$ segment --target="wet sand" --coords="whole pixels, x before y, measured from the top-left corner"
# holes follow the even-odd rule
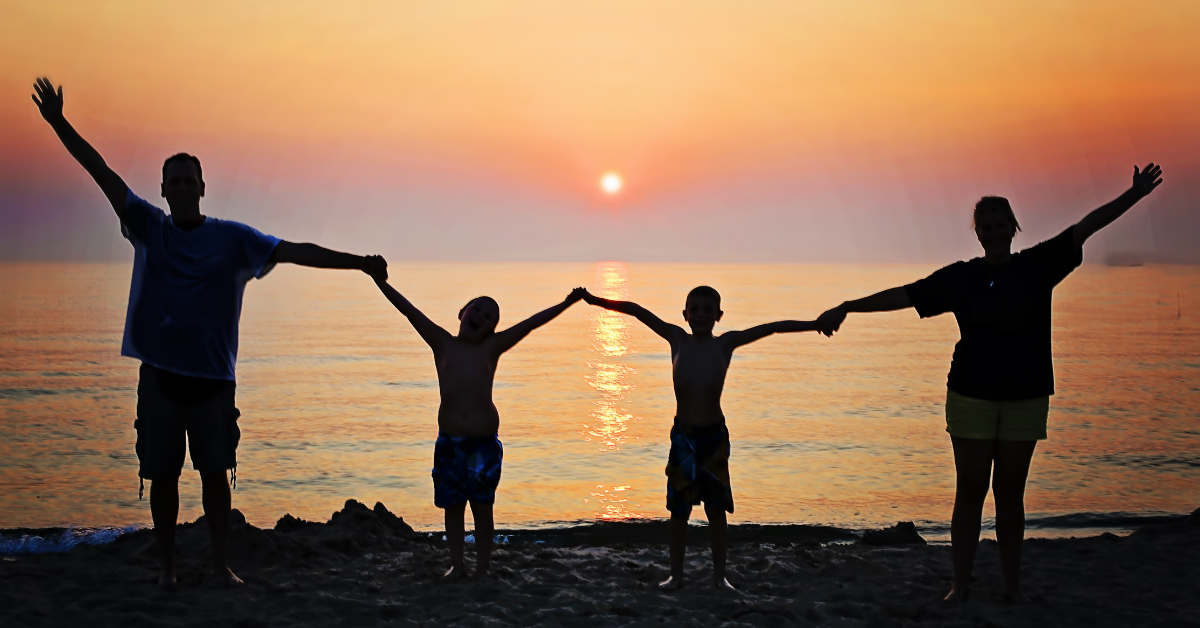
[[[937,602],[950,586],[950,547],[926,544],[904,533],[868,546],[846,531],[814,526],[738,526],[733,530],[729,577],[739,593],[719,594],[707,586],[712,571],[707,547],[693,546],[688,562],[689,584],[679,592],[662,593],[653,585],[667,576],[666,522],[603,525],[557,532],[508,532],[509,542],[496,546],[492,581],[442,582],[440,576],[449,563],[441,538],[416,532],[383,507],[350,502],[324,525],[285,517],[270,531],[237,522],[231,536],[231,566],[247,583],[238,589],[219,588],[207,574],[208,539],[205,523],[183,524],[179,531],[179,592],[167,593],[156,587],[156,552],[151,530],[125,534],[111,544],[78,547],[66,553],[11,556],[0,559],[0,626],[128,625],[201,626],[442,626],[784,626],[1200,626],[1200,513],[1186,520],[1142,528],[1131,535],[1026,541],[1024,574],[1029,602],[1011,605],[998,600],[999,568],[995,543],[986,541],[980,546],[973,597],[960,607]],[[695,543],[703,543],[703,528],[695,527]]]

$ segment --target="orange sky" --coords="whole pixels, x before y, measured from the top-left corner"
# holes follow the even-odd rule
[[[8,257],[121,257],[127,249],[106,226],[102,196],[90,190],[27,99],[33,79],[42,73],[66,85],[67,115],[141,194],[153,198],[161,159],[180,149],[201,155],[210,189],[207,212],[252,223],[289,239],[307,238],[417,259],[696,259],[696,239],[709,247],[699,259],[830,261],[938,259],[975,254],[966,209],[981,193],[1010,195],[1033,244],[1125,189],[1133,162],[1164,162],[1169,183],[1109,236],[1108,246],[1185,258],[1200,230],[1200,115],[1200,3],[1192,2],[690,2],[297,2],[8,2],[0,17],[0,199]],[[603,198],[596,182],[607,169],[623,173],[627,188],[615,199]]]

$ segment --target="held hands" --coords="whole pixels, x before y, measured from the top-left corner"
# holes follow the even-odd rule
[[[830,337],[839,330],[840,326],[845,320],[847,313],[840,305],[821,314],[816,321],[817,331],[825,336]]]
[[[1161,173],[1162,173],[1161,167],[1151,162],[1141,172],[1135,164],[1132,189],[1142,196],[1150,194],[1156,187],[1162,183]]]
[[[48,78],[43,77],[37,79],[34,85],[35,94],[30,96],[38,107],[43,118],[48,122],[53,122],[63,117],[63,95],[62,86],[57,87],[57,93]]]
[[[376,281],[386,281],[388,277],[386,260],[382,256],[376,255],[364,256],[364,261],[361,270],[367,274]]]
[[[571,291],[566,300],[568,303],[572,304],[580,300],[584,300],[588,294],[586,289],[582,287],[576,287]]]

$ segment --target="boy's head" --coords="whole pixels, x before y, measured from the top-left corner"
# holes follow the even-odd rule
[[[700,286],[691,290],[687,296],[683,313],[684,318],[688,323],[694,333],[701,332],[710,333],[716,322],[720,320],[723,313],[720,308],[720,295],[714,288],[707,286]]]
[[[458,316],[460,323],[458,337],[474,341],[481,340],[495,331],[499,317],[499,305],[493,298],[486,296],[480,296],[468,302],[460,311]]]

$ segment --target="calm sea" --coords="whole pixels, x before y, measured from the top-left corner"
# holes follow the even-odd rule
[[[238,390],[243,434],[234,502],[253,524],[269,526],[285,513],[322,522],[348,498],[383,503],[419,529],[440,529],[442,513],[433,506],[430,472],[439,393],[431,354],[412,329],[362,274],[284,267],[248,287],[243,311]],[[943,418],[944,382],[957,331],[951,315],[923,321],[912,312],[853,316],[833,340],[810,333],[771,337],[737,352],[723,399],[733,442],[732,472],[737,522],[818,523],[859,529],[913,519],[931,531],[944,530],[952,506],[954,470]],[[1068,278],[1054,293],[1054,351],[1059,394],[1052,399],[1049,440],[1039,445],[1028,486],[1027,509],[1036,526],[1120,527],[1121,518],[1190,512],[1200,501],[1200,267],[1084,267]],[[137,362],[118,356],[130,273],[128,264],[8,265],[0,273],[0,528],[146,524],[149,503],[139,500],[133,428]],[[543,527],[581,521],[665,516],[663,471],[673,410],[668,346],[634,320],[579,303],[502,358],[495,384],[506,460],[495,513],[501,527]],[[392,283],[439,324],[455,330],[456,312],[470,298],[484,293],[498,298],[503,327],[559,301],[576,284],[608,297],[633,299],[679,325],[686,290],[703,282],[722,291],[726,315],[717,331],[781,319],[810,319],[841,300],[911,281],[933,271],[933,266],[757,265],[602,264],[401,264],[392,266]],[[188,469],[182,482],[182,520],[201,514],[198,477]]]

